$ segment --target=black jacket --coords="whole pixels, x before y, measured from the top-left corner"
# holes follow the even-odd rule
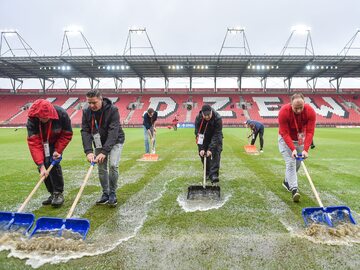
[[[124,143],[125,139],[125,135],[121,126],[120,122],[120,118],[119,114],[118,109],[108,98],[103,98],[103,102],[101,110],[97,113],[93,112],[89,107],[83,110],[81,132],[83,146],[85,154],[92,153],[93,151],[93,141],[92,134],[95,134],[97,131],[95,125],[93,125],[93,119],[97,119],[99,126],[99,131],[101,139],[102,146],[101,153],[108,155],[114,145],[120,143]],[[96,117],[100,117],[102,113],[101,121]]]
[[[143,116],[143,125],[144,125],[146,129],[150,129],[153,125],[154,123],[157,119],[158,115],[157,111],[154,111],[153,115],[151,118],[146,111]]]
[[[199,151],[202,150],[210,150],[211,152],[218,151],[222,151],[222,143],[223,139],[222,126],[222,120],[220,115],[216,111],[212,110],[212,116],[210,120],[208,122],[204,120],[200,131],[200,126],[203,119],[202,114],[200,111],[195,120],[195,135],[196,137],[199,133],[203,134],[206,127],[206,131],[204,135],[204,141],[202,145],[198,145]],[[207,128],[206,126],[207,123]]]

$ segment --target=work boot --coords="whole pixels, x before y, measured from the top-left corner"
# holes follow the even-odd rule
[[[58,207],[62,206],[62,205],[64,202],[64,197],[62,193],[60,192],[54,192],[53,194],[53,198],[51,204],[54,207]]]
[[[53,194],[51,194],[46,200],[42,201],[42,205],[50,205],[52,202],[53,198]]]
[[[300,200],[300,193],[299,193],[297,188],[294,188],[292,191],[292,197],[294,202],[299,202]]]
[[[114,193],[110,193],[110,194],[109,198],[108,203],[110,207],[115,207],[117,205],[117,201],[116,194]]]
[[[285,178],[282,184],[283,187],[289,192],[291,192],[290,187],[288,183],[289,182],[286,182]]]
[[[212,175],[211,174],[210,179],[213,185],[214,184],[219,182],[219,177],[216,175]]]
[[[102,205],[108,203],[109,199],[109,195],[105,193],[103,193],[100,199],[96,201],[97,206],[98,205]]]

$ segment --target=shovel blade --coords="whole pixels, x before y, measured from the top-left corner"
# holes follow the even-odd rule
[[[40,217],[36,222],[35,227],[30,236],[30,237],[37,236],[60,236],[61,234],[61,230],[63,226],[64,220],[60,218],[46,217]]]
[[[34,214],[30,213],[22,213],[4,212],[0,212],[0,230],[8,230],[14,232],[16,231],[20,231],[24,233],[27,233],[33,225],[35,218]]]
[[[158,161],[159,157],[158,154],[144,154],[142,158],[142,161]]]
[[[189,186],[188,189],[187,199],[193,200],[194,199],[204,197],[208,197],[218,199],[220,199],[220,195],[221,195],[219,186],[207,186],[203,187],[202,185],[197,185],[199,186]]]
[[[341,223],[348,223],[357,224],[352,216],[350,208],[346,206],[330,206],[328,207],[323,207],[305,208],[302,210],[302,214],[306,227],[313,223],[324,224],[333,227]]]
[[[88,231],[90,227],[90,222],[86,219],[66,219],[47,217],[42,217],[37,220],[34,230],[31,234],[31,237],[35,236],[52,236],[68,238],[77,239],[85,239]]]
[[[244,147],[245,151],[247,154],[258,155],[259,153],[259,152],[256,147],[255,145],[245,145]]]
[[[85,219],[82,219],[73,218],[69,219],[66,219],[65,224],[65,229],[62,233],[62,236],[66,238],[75,238],[78,236],[85,240],[87,234],[90,228],[90,224],[89,220]]]

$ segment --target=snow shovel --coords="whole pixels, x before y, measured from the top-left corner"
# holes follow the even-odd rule
[[[258,155],[259,153],[259,151],[258,151],[256,146],[255,145],[251,145],[250,142],[250,137],[253,136],[253,133],[247,137],[248,139],[248,145],[245,145],[244,148],[246,153],[252,155]]]
[[[211,197],[220,198],[220,187],[216,185],[210,186],[206,186],[206,166],[207,158],[205,153],[204,158],[204,170],[203,181],[203,185],[197,185],[189,186],[188,189],[187,199],[191,200],[200,197]]]
[[[46,217],[40,217],[37,221],[34,229],[30,236],[31,237],[35,235],[50,235],[62,237],[67,238],[75,238],[77,239],[82,238],[84,241],[90,227],[90,222],[86,219],[75,218],[71,218],[72,215],[85,187],[88,180],[89,179],[95,164],[96,163],[92,162],[78,193],[65,219],[60,218]]]
[[[22,212],[34,194],[38,189],[43,181],[45,180],[46,176],[41,177],[36,185],[28,196],[17,211],[18,212],[0,212],[0,230],[18,231],[22,231],[25,233],[27,233],[33,225],[35,217],[33,213],[22,213]],[[59,164],[62,158],[61,157],[57,160],[53,160],[51,164],[46,171],[47,176],[49,174],[54,165]]]
[[[302,209],[302,214],[306,227],[313,223],[324,224],[333,227],[340,222],[349,222],[353,224],[357,224],[352,216],[350,208],[346,206],[332,206],[324,207],[322,202],[316,189],[313,183],[306,167],[303,159],[300,154],[296,159],[300,160],[303,168],[307,177],[313,192],[320,207],[310,207]]]

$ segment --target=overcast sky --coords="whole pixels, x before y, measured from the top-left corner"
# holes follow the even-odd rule
[[[254,1],[232,0],[173,0],[54,0],[0,0],[0,29],[16,29],[39,55],[59,55],[60,51],[64,28],[69,25],[77,25],[82,26],[84,34],[91,44],[98,55],[105,54],[122,54],[129,28],[133,26],[145,27],[157,54],[218,54],[226,32],[227,27],[243,26],[249,43],[252,54],[279,54],[290,34],[292,25],[303,24],[311,27],[311,34],[316,54],[338,54],[360,26],[360,0],[272,0]]]

